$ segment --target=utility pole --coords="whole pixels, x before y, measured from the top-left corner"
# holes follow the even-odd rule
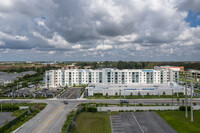
[[[1,101],[1,113],[3,110],[2,106],[3,102],[4,101]]]
[[[188,115],[187,102],[187,75],[185,78],[185,116],[187,119]]]
[[[121,101],[121,88],[120,90],[120,103]]]
[[[191,122],[193,122],[193,104],[192,100],[193,94],[193,87],[192,78],[191,81],[191,93],[190,91],[191,95],[190,103],[191,105]]]
[[[173,88],[172,90],[172,107],[173,105]]]

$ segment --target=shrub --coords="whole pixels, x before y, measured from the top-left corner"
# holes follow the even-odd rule
[[[185,106],[180,106],[179,109],[181,111],[185,111]],[[189,112],[191,109],[191,107],[189,106],[187,108]]]
[[[97,108],[93,107],[88,107],[87,110],[87,112],[97,112]]]
[[[139,106],[142,106],[144,104],[140,103],[139,102]]]

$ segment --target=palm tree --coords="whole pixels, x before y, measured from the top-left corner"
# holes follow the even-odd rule
[[[181,99],[177,98],[178,106],[179,104],[179,100]]]

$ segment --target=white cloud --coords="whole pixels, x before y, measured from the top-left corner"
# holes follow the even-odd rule
[[[79,44],[77,44],[71,47],[74,49],[80,49],[81,47],[81,45]]]
[[[37,22],[39,26],[45,26],[45,25],[44,21],[39,20],[38,22]]]
[[[56,51],[50,51],[47,53],[51,55],[56,53]]]
[[[189,28],[185,30],[179,35],[177,39],[181,46],[192,46],[190,45],[198,46],[200,43],[200,26],[199,26],[195,28],[193,27]]]
[[[106,45],[100,44],[102,45],[99,45],[95,48],[98,50],[109,50],[113,48],[112,45],[108,45],[104,44]]]
[[[13,35],[11,35],[0,31],[0,39],[4,39],[18,41],[26,41],[30,39],[25,36]]]
[[[41,34],[36,32],[32,32],[32,33],[34,36],[39,38],[47,42],[48,42],[48,44],[57,48],[68,48],[70,45],[62,36],[55,32],[54,33],[52,36],[52,38],[47,38],[42,35]]]
[[[2,41],[0,41],[0,46],[3,45],[4,45],[6,44]]]

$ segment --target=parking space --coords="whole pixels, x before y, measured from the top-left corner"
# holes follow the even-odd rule
[[[118,118],[120,118],[120,124],[122,128],[123,128],[125,133],[160,133],[176,133],[176,131],[172,128],[159,116],[154,112],[121,112],[119,116],[118,114]],[[115,131],[115,127],[111,125],[111,129]]]
[[[80,98],[81,89],[84,89],[81,87],[72,87],[70,88],[58,98],[62,99],[75,99]]]
[[[110,118],[111,132],[112,133],[125,133],[124,128],[122,124],[122,121],[120,115],[111,115]]]

